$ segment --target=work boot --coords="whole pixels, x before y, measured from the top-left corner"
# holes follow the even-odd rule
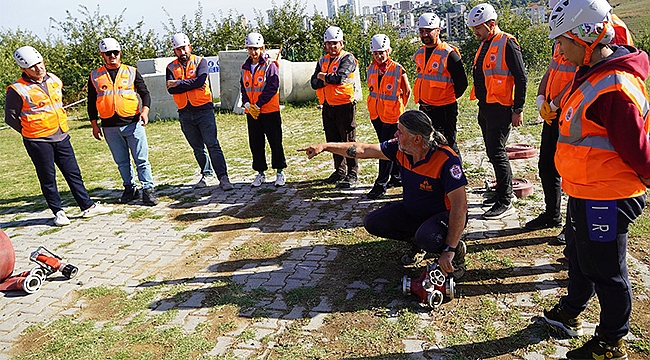
[[[482,215],[483,219],[489,220],[492,219],[500,219],[507,216],[511,215],[515,213],[515,209],[512,204],[507,204],[507,205],[497,202],[488,210]]]
[[[401,261],[402,265],[406,267],[411,267],[415,266],[422,261],[423,261],[427,254],[425,250],[418,248],[420,247],[413,246],[406,254],[402,256]]]
[[[369,199],[377,199],[385,195],[386,194],[386,190],[384,186],[380,184],[375,183],[373,187],[365,196]]]
[[[336,187],[341,188],[351,188],[357,185],[357,175],[355,174],[347,174],[337,185]]]
[[[335,184],[340,181],[345,177],[345,174],[343,172],[336,170],[326,179],[325,178],[324,183],[329,184]]]
[[[564,245],[566,245],[566,224],[562,229],[562,231],[558,234],[556,238],[558,243]]]
[[[140,193],[138,188],[136,186],[128,185],[127,185],[120,199],[120,203],[125,204],[126,204],[134,200],[139,198]]]
[[[560,303],[558,303],[550,310],[544,310],[543,315],[544,320],[549,324],[561,330],[571,337],[577,337],[583,335],[582,321],[577,317],[572,317],[567,314],[562,308]]]
[[[566,355],[567,359],[628,359],[625,342],[622,338],[616,341],[608,341],[599,334],[599,329],[597,326],[595,333],[592,338],[579,348],[568,352]]]
[[[143,197],[142,197],[144,205],[150,206],[154,206],[158,204],[158,198],[155,192],[154,188],[144,188],[143,191]]]
[[[386,187],[388,188],[401,187],[402,187],[402,182],[400,178],[392,175]]]
[[[219,179],[220,181],[219,186],[222,190],[227,191],[233,190],[235,188],[234,187],[230,181],[228,176],[226,174]]]
[[[558,227],[562,225],[562,220],[554,219],[545,213],[539,214],[539,216],[525,224],[525,228],[529,230],[538,230],[547,228]]]

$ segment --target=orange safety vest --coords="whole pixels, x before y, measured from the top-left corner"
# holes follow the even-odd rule
[[[136,75],[136,68],[122,64],[119,69],[114,83],[105,65],[91,72],[91,79],[97,94],[96,104],[100,119],[106,119],[110,118],[115,114],[121,117],[130,117],[139,113],[139,100],[135,88],[134,83]]]
[[[382,76],[381,83],[379,81],[379,70],[374,62],[368,67],[367,74],[367,82],[369,89],[369,94],[367,98],[367,104],[369,113],[372,120],[380,118],[383,123],[392,124],[397,123],[400,115],[404,112],[406,99],[403,99],[403,94],[400,86],[400,82],[403,72],[403,67],[399,64],[389,59],[385,74]]]
[[[63,108],[62,99],[62,91],[63,83],[55,74],[48,73],[49,77],[46,81],[47,93],[36,83],[29,82],[21,77],[16,82],[9,86],[16,91],[16,93],[22,97],[23,103],[20,115],[22,130],[22,135],[26,138],[42,138],[55,134],[59,128],[64,132],[68,132],[67,114]]]
[[[632,168],[620,156],[609,141],[607,131],[604,127],[586,118],[587,109],[603,94],[619,91],[626,95],[637,107],[641,116],[645,119],[645,129],[647,133],[650,129],[648,118],[650,106],[647,100],[647,95],[643,80],[628,73],[612,70],[607,70],[592,75],[568,98],[559,120],[559,135],[555,157],[555,163],[562,180],[562,188],[569,195],[576,198],[599,200],[610,200],[630,198],[645,194],[646,187]]]
[[[559,42],[555,41],[553,53],[549,67],[549,74],[547,80],[545,98],[550,101],[561,95],[566,94],[569,90],[573,81],[577,68],[564,58],[564,56],[559,53],[560,49]]]
[[[340,84],[329,84],[325,82],[325,87],[317,89],[316,92],[320,104],[324,104],[326,102],[330,105],[339,105],[348,104],[354,102],[355,89],[354,84],[354,71]],[[319,59],[318,64],[320,65],[321,71],[330,74],[336,73],[339,67],[339,61],[349,53],[342,50],[338,57],[332,59],[329,54],[327,54]],[[353,57],[357,65],[358,61]]]
[[[449,54],[454,51],[460,54],[457,48],[444,42],[440,42],[430,56],[428,62],[426,59],[425,46],[420,47],[414,55],[414,59],[417,69],[417,75],[414,86],[414,100],[417,105],[421,100],[428,105],[441,106],[447,105],[456,102],[453,80],[447,68],[447,62]]]
[[[630,32],[625,23],[616,15],[612,13],[611,18],[612,23],[615,33],[615,37],[612,42],[612,44],[621,45],[627,45],[634,46],[633,40]]]
[[[486,103],[498,103],[504,106],[512,106],[514,103],[514,77],[507,66],[506,59],[506,46],[509,39],[517,40],[513,36],[500,30],[493,37],[482,64],[482,69],[484,74],[487,93],[486,98]],[[475,68],[479,55],[486,42],[482,42],[474,58],[474,66]],[[470,94],[470,100],[476,100],[474,84]]]
[[[244,88],[251,104],[256,104],[266,85],[266,73],[271,63],[267,60],[263,64],[259,63],[255,70],[254,77],[249,69],[242,69],[241,74],[243,80]],[[272,98],[260,108],[260,113],[270,113],[280,111],[279,96],[279,88]],[[279,69],[278,62],[274,62]],[[248,113],[248,109],[244,111]]]
[[[194,89],[178,94],[173,94],[173,98],[178,107],[179,110],[185,108],[188,102],[193,106],[197,107],[212,101],[212,94],[209,86],[208,85],[208,80],[206,77],[206,83],[199,88]],[[168,65],[168,69],[172,72],[175,80],[183,80],[192,79],[197,77],[197,70],[199,65],[203,58],[192,54],[183,68],[183,66],[178,59],[175,60]]]

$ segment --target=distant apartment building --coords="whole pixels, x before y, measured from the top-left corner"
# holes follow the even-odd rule
[[[447,13],[445,18],[447,34],[449,41],[455,41],[460,40],[466,38],[467,32],[467,26],[466,22],[467,10],[464,6],[458,10],[460,11],[451,13]]]
[[[327,7],[328,17],[331,18],[335,18],[339,11],[339,1],[337,0],[327,0]]]
[[[373,14],[370,6],[363,6],[362,9],[362,16],[365,16]]]
[[[399,2],[399,10],[403,12],[407,12],[413,9],[413,3],[409,0],[403,0]]]
[[[529,6],[522,8],[516,8],[512,9],[513,13],[530,19],[532,23],[536,25],[543,24],[547,23],[547,7],[543,5],[534,4],[530,4]]]
[[[415,17],[413,13],[409,12],[405,14],[404,13],[403,22],[403,27],[412,28],[415,26]]]

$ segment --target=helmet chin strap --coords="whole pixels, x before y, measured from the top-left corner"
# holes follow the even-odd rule
[[[609,24],[605,22],[604,24],[603,31],[601,32],[593,43],[589,44],[584,41],[569,31],[567,33],[572,39],[585,48],[585,55],[583,59],[583,65],[590,65],[592,55],[595,48],[606,34],[606,27]]]

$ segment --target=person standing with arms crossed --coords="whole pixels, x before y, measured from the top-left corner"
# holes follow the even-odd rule
[[[211,91],[208,82],[208,70],[207,61],[202,57],[192,54],[192,47],[188,37],[182,33],[177,33],[171,37],[173,50],[177,58],[166,67],[166,84],[168,92],[173,95],[174,100],[178,107],[180,126],[187,140],[202,171],[202,177],[195,187],[203,187],[207,185],[207,179],[215,171],[219,182],[219,186],[224,190],[230,190],[235,189],[229,180],[225,158],[217,137],[217,130]],[[206,146],[209,154],[209,159],[205,152]]]
[[[356,109],[354,75],[358,63],[353,54],[343,50],[343,32],[339,27],[331,26],[324,32],[325,55],[318,60],[314,74],[311,78],[311,87],[316,90],[317,96],[322,107],[322,116],[325,135],[328,142],[356,142],[356,126],[355,115]],[[335,184],[341,188],[349,188],[356,185],[358,178],[358,163],[356,158],[346,158],[337,154],[333,154],[335,171],[324,181],[329,184]]]
[[[121,45],[113,38],[105,38],[100,41],[98,47],[105,65],[91,72],[88,83],[88,98],[87,111],[92,127],[93,136],[100,141],[103,133],[123,181],[124,191],[120,199],[120,203],[127,203],[139,197],[139,191],[135,183],[134,171],[130,160],[129,151],[135,162],[139,179],[142,185],[142,200],[145,205],[154,206],[159,202],[155,192],[150,162],[148,158],[148,143],[145,128],[148,122],[148,115],[151,103],[150,94],[142,77],[136,68],[121,63]],[[98,116],[101,120],[101,129],[97,122]],[[142,100],[141,110],[138,94]]]
[[[272,168],[276,170],[276,179],[274,185],[278,187],[285,185],[285,176],[283,171],[286,167],[286,161],[282,144],[282,126],[280,113],[279,92],[279,81],[278,62],[269,60],[269,55],[265,53],[264,37],[260,34],[254,32],[247,35],[245,43],[249,56],[242,66],[240,83],[242,99],[246,113],[249,139],[249,144],[253,159],[253,167],[258,173],[251,185],[256,188],[260,186],[267,180],[264,172],[268,169],[265,152],[265,135],[269,142],[272,155]]]
[[[23,144],[35,167],[43,196],[54,215],[54,225],[59,226],[69,225],[70,221],[62,207],[61,198],[57,188],[55,163],[63,175],[76,202],[82,211],[82,218],[109,213],[113,209],[91,200],[84,185],[80,170],[70,140],[67,115],[63,107],[62,81],[54,74],[48,73],[41,54],[31,46],[24,46],[14,51],[14,59],[23,71],[21,77],[7,88],[5,107],[5,122],[23,136]]]
[[[457,48],[440,40],[440,19],[435,13],[423,13],[418,20],[419,35],[423,45],[416,52],[413,57],[416,64],[417,77],[414,86],[414,101],[431,119],[435,128],[445,136],[450,147],[461,157],[460,151],[456,142],[458,108],[457,99],[462,96],[468,85],[467,77],[462,63],[460,54]]]
[[[394,138],[397,128],[398,117],[404,112],[411,90],[407,75],[402,66],[390,58],[391,49],[389,36],[382,34],[377,34],[372,37],[370,47],[374,59],[367,71],[367,81],[369,89],[367,104],[373,126],[377,134],[380,143]],[[370,199],[376,199],[384,195],[389,184],[401,184],[398,164],[392,161],[379,159],[378,176],[372,189],[366,196]]]
[[[505,147],[508,139],[511,126],[522,126],[527,78],[520,47],[513,36],[500,30],[497,24],[497,14],[493,6],[486,3],[476,5],[469,13],[467,23],[481,44],[474,58],[473,74],[474,82],[470,98],[479,102],[478,122],[481,128],[487,155],[493,166],[496,179],[496,195],[484,201],[484,205],[493,205],[481,216],[485,219],[499,219],[515,213],[512,203],[512,171]]]

